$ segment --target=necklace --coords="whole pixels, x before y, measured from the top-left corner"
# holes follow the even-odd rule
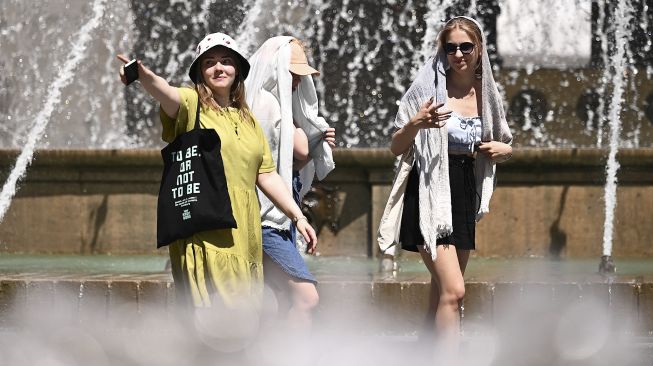
[[[233,117],[231,111],[228,110],[229,107],[224,107],[226,108],[222,108],[221,112],[222,116],[229,120],[229,121],[232,125],[234,132],[237,136],[239,135],[238,126],[239,119]]]

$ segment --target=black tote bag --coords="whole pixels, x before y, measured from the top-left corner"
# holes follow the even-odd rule
[[[186,238],[197,232],[215,229],[236,228],[236,222],[233,216],[231,203],[228,192],[221,152],[221,141],[215,129],[201,129],[200,124],[200,104],[198,99],[195,123],[193,129],[176,137],[174,141],[161,150],[164,166],[158,198],[157,213],[157,248],[167,245],[176,240]]]

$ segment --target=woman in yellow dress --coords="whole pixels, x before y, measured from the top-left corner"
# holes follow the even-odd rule
[[[222,143],[221,152],[228,189],[237,228],[198,232],[187,238],[173,242],[168,246],[178,301],[186,302],[191,301],[195,307],[211,307],[216,300],[227,309],[258,302],[262,293],[263,284],[262,255],[262,239],[259,202],[257,198],[256,185],[290,218],[295,222],[299,231],[309,243],[317,243],[316,235],[277,173],[266,139],[260,126],[251,113],[245,101],[244,81],[249,71],[249,64],[239,51],[234,40],[225,34],[215,33],[206,36],[198,45],[195,58],[189,69],[189,75],[194,84],[193,88],[185,87],[179,88],[170,86],[168,82],[138,62],[138,79],[147,92],[160,103],[160,117],[163,127],[163,140],[170,143],[178,135],[194,128],[196,107],[200,104],[200,127],[215,129]],[[120,68],[120,78],[126,84],[124,68]],[[125,56],[119,55],[119,59],[125,63],[129,61]]]

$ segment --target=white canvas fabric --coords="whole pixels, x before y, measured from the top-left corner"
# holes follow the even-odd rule
[[[301,181],[303,186],[299,196],[303,196],[310,188],[314,175],[319,180],[324,179],[335,167],[331,148],[328,143],[324,140],[324,133],[329,126],[323,117],[318,115],[318,101],[315,86],[311,76],[301,76],[301,81],[296,90],[292,95],[292,104],[293,116],[296,123],[305,133],[308,137],[309,153],[311,157],[311,161],[299,172]]]
[[[438,238],[449,236],[452,232],[451,203],[449,181],[447,125],[442,128],[423,129],[418,132],[414,142],[414,149],[410,149],[404,154],[414,154],[414,162],[417,166],[419,174],[419,193],[420,229],[425,241],[426,248],[435,261],[436,255],[435,247]],[[422,104],[434,97],[433,104],[446,103],[447,91],[446,84],[447,56],[439,46],[436,55],[429,58],[419,70],[413,82],[401,100],[395,122],[395,128],[401,128],[418,112]],[[481,57],[482,67],[482,132],[481,141],[499,141],[511,144],[512,138],[505,116],[502,99],[494,80],[488,55],[485,36],[479,23],[469,17],[461,17],[473,21],[481,31],[483,50]],[[475,163],[476,184],[480,199],[480,208],[477,214],[477,221],[489,211],[489,204],[495,182],[495,163],[482,154],[478,154]],[[389,230],[379,230],[378,242],[387,248],[392,248],[387,243],[398,237],[398,233],[394,233]],[[406,183],[400,180],[400,168],[392,185],[405,186]],[[382,221],[391,213],[392,207],[386,205]],[[391,196],[389,203],[399,198]],[[403,201],[403,192],[397,191],[400,195]],[[410,161],[402,157],[402,161]],[[391,227],[401,227],[397,224]],[[400,224],[401,215],[398,218]]]
[[[393,181],[391,192],[379,225],[377,238],[378,244],[382,253],[394,256],[396,254],[397,244],[399,240],[400,229],[404,205],[404,197],[409,175],[414,162],[413,146],[411,146],[408,152],[404,154],[400,157],[399,164],[397,168],[397,172]]]
[[[291,53],[290,42],[295,38],[287,36],[279,36],[268,39],[249,59],[251,67],[249,75],[245,82],[247,102],[262,128],[268,140],[277,169],[288,190],[292,192],[292,179],[294,122],[306,133],[309,143],[309,153],[312,159],[299,173],[302,186],[301,197],[310,189],[315,173],[320,181],[335,167],[330,146],[323,139],[324,132],[329,127],[324,118],[318,116],[318,101],[312,77],[303,75],[296,91],[292,93],[292,77],[289,70]],[[262,225],[285,230],[290,228],[290,220],[259,190],[259,200],[261,205]]]

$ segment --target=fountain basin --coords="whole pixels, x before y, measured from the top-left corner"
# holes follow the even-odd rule
[[[164,270],[165,256],[43,256],[5,255],[0,258],[0,327],[15,327],[31,314],[37,314],[45,308],[65,314],[72,320],[82,322],[89,318],[101,317],[125,327],[137,326],[131,323],[156,311],[173,312],[175,305],[174,285],[170,273]],[[463,332],[469,334],[486,331],[521,303],[537,300],[541,304],[561,309],[585,301],[594,301],[606,307],[614,331],[647,337],[653,336],[653,263],[651,259],[623,259],[616,261],[618,272],[614,277],[599,276],[594,259],[552,260],[528,258],[514,259],[478,258],[470,261],[466,275],[466,292],[463,314]],[[380,273],[377,260],[353,257],[306,257],[309,267],[319,280],[320,304],[318,318],[323,322],[352,320],[365,314],[393,314],[379,317],[367,330],[395,334],[414,334],[419,328],[427,305],[430,278],[423,264],[411,257],[399,260],[399,270],[394,273]]]
[[[0,252],[39,254],[156,254],[156,200],[162,167],[158,149],[133,150],[40,150],[24,178],[0,228]],[[512,160],[498,166],[498,185],[492,201],[490,214],[478,224],[476,256],[520,257],[524,256],[572,258],[600,258],[602,243],[604,164],[608,152],[598,149],[516,149]],[[392,176],[393,156],[385,149],[337,149],[334,153],[337,169],[318,185],[329,189],[329,194],[318,195],[323,209],[315,214],[315,223],[320,233],[320,252],[324,255],[375,256],[377,248],[375,241],[377,226],[388,195]],[[650,243],[653,233],[649,218],[653,216],[653,149],[621,149],[617,157],[620,163],[613,257],[653,257],[653,247]],[[4,180],[19,152],[3,149],[0,153],[0,177]]]

